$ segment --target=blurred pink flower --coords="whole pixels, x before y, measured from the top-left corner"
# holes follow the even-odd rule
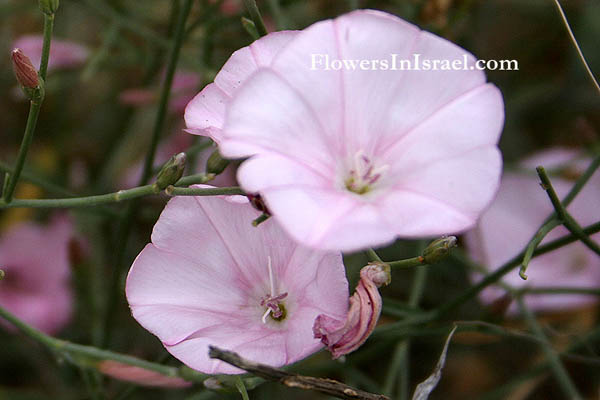
[[[535,172],[535,166],[542,165],[548,171],[557,170],[561,172],[551,176],[552,183],[560,198],[564,197],[573,185],[573,181],[561,177],[581,174],[589,160],[579,157],[577,152],[564,149],[555,149],[537,154],[521,163],[525,170],[520,172],[506,172],[503,177],[498,196],[491,206],[482,216],[476,228],[464,235],[472,258],[493,271],[522,251],[546,218],[553,212],[553,208],[544,190],[540,189],[539,180]],[[521,280],[517,269],[505,276],[502,281],[514,287],[565,287],[596,288],[600,285],[600,259],[590,250],[581,243],[577,242],[535,258],[531,261],[527,270],[528,280]],[[598,215],[598,199],[600,199],[600,176],[597,172],[567,209],[580,224],[584,226],[596,222]],[[595,296],[577,295],[550,295],[533,294],[525,296],[526,304],[533,309],[540,311],[568,309],[598,300]],[[502,288],[496,286],[486,288],[481,294],[480,298],[484,303],[489,304],[502,297],[505,293]],[[543,244],[569,233],[563,226],[554,229],[542,242]],[[514,303],[508,311],[513,314],[519,309]],[[476,282],[481,279],[481,274],[476,274],[472,276]],[[600,233],[593,236],[596,241],[600,240]]]
[[[388,266],[373,264],[362,267],[360,273],[360,280],[350,301],[350,307],[346,319],[341,320],[322,314],[317,317],[313,326],[314,337],[320,339],[332,354],[334,359],[354,351],[364,343],[373,331],[379,318],[382,307],[382,299],[378,288],[389,283],[391,278]]]
[[[182,114],[188,104],[194,96],[200,83],[200,79],[197,73],[186,71],[177,71],[174,75],[171,90],[171,95],[169,107],[170,112],[177,114]],[[158,100],[158,92],[152,89],[136,88],[132,88],[123,91],[119,96],[119,101],[123,104],[133,106],[142,106],[151,104]],[[161,78],[164,79],[164,71]]]
[[[322,249],[352,251],[389,243],[398,237],[427,237],[459,232],[471,228],[497,192],[501,170],[501,156],[496,145],[503,125],[504,111],[501,94],[495,86],[487,84],[484,72],[473,69],[476,59],[464,49],[391,15],[379,11],[361,10],[314,24],[298,34],[278,52],[270,63],[262,63],[259,69],[240,54],[251,50],[243,49],[227,63],[210,91],[208,87],[190,103],[186,112],[186,123],[191,132],[210,135],[218,144],[223,155],[230,158],[252,157],[238,169],[238,180],[246,192],[259,192],[273,214],[292,237],[307,246]],[[419,53],[421,59],[467,60],[467,67],[459,70],[392,70],[391,53],[399,60],[412,58]],[[356,68],[326,69],[326,63],[341,60],[388,60],[388,67]]]
[[[54,334],[67,324],[72,314],[72,294],[69,281],[70,275],[69,247],[73,234],[72,223],[65,217],[54,218],[49,225],[45,227],[29,222],[13,226],[0,234],[0,267],[7,275],[0,282],[0,305],[27,323],[49,334]]]
[[[116,361],[108,360],[104,360],[97,365],[100,372],[113,378],[129,382],[132,382],[142,386],[170,388],[183,388],[191,386],[193,384],[178,377],[165,376],[157,372],[130,365],[124,364]]]
[[[50,55],[48,65],[48,71],[64,68],[74,68],[84,63],[89,55],[88,48],[70,41],[53,38],[51,45]],[[26,35],[18,38],[13,44],[13,48],[20,48],[31,60],[35,68],[39,70],[43,43],[43,36],[39,35]]]
[[[222,136],[221,131],[224,123],[226,107],[243,82],[260,68],[269,65],[275,56],[297,33],[296,31],[283,31],[272,33],[259,39],[248,46],[240,49],[233,53],[216,76],[214,82],[206,86],[187,106],[185,110],[185,120],[188,132],[195,134],[210,136],[216,143],[220,143]]]
[[[323,313],[339,319],[345,318],[348,307],[348,288],[340,253],[315,252],[293,242],[272,219],[254,227],[250,223],[260,215],[243,196],[226,197],[178,197],[170,200],[154,228],[151,243],[146,246],[134,262],[127,280],[126,293],[134,317],[140,324],[158,337],[169,352],[188,366],[205,373],[242,373],[238,369],[208,357],[208,346],[213,345],[237,352],[244,357],[275,366],[292,363],[305,357],[321,348],[321,343],[313,338],[311,328],[316,316]]]

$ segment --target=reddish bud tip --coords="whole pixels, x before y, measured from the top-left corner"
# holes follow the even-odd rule
[[[25,88],[33,89],[39,87],[39,81],[38,72],[32,64],[29,58],[23,53],[21,49],[16,48],[12,52],[12,60],[16,78],[19,84]]]

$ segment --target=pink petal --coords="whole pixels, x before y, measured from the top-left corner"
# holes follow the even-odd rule
[[[261,66],[266,66],[270,64],[275,54],[295,36],[296,31],[283,31],[272,33],[235,52],[225,64],[215,78],[215,82],[206,86],[187,106],[185,112],[185,120],[189,132],[194,134],[207,135],[218,143],[222,140],[221,131],[223,124],[226,104],[244,81]]]

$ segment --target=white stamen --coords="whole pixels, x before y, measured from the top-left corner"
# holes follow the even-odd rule
[[[266,312],[263,314],[262,319],[262,323],[265,324],[267,323],[266,319],[272,311],[271,308],[267,308]]]
[[[276,296],[275,289],[275,285],[273,272],[272,265],[271,257],[269,255],[268,258],[268,267],[270,286],[270,293],[271,297],[275,297]]]

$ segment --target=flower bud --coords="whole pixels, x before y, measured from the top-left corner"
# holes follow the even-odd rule
[[[12,59],[15,75],[18,82],[24,89],[34,89],[39,87],[40,81],[37,70],[35,68],[28,57],[23,53],[21,49],[17,48],[12,51]]]
[[[423,258],[425,263],[429,264],[433,264],[441,261],[447,257],[449,253],[451,248],[456,247],[457,243],[457,238],[454,236],[446,236],[435,240],[429,244],[426,248],[423,253]]]
[[[182,176],[184,171],[186,159],[186,155],[182,152],[173,156],[170,160],[166,162],[158,174],[156,184],[160,190],[163,190],[169,186],[175,184]]]
[[[59,6],[59,0],[39,0],[39,7],[42,12],[46,14],[50,15],[54,14],[57,10]]]
[[[5,272],[2,270],[0,270],[0,280],[3,280],[5,276]]]
[[[382,309],[382,299],[378,289],[382,285],[387,284],[391,281],[390,266],[380,263],[367,265],[360,270],[360,280],[353,295],[350,299],[350,307],[345,321],[335,319],[323,314],[318,315],[313,326],[314,337],[322,342],[332,354],[332,358],[336,359],[357,349],[363,344],[374,330]]]
[[[229,160],[223,159],[218,150],[215,150],[208,159],[206,163],[206,172],[211,173],[217,175],[221,174],[226,168],[229,164]]]
[[[132,382],[142,386],[171,388],[182,388],[191,386],[193,384],[178,377],[165,376],[157,372],[126,364],[110,360],[106,360],[99,362],[97,367],[100,372],[113,378],[128,382]]]

